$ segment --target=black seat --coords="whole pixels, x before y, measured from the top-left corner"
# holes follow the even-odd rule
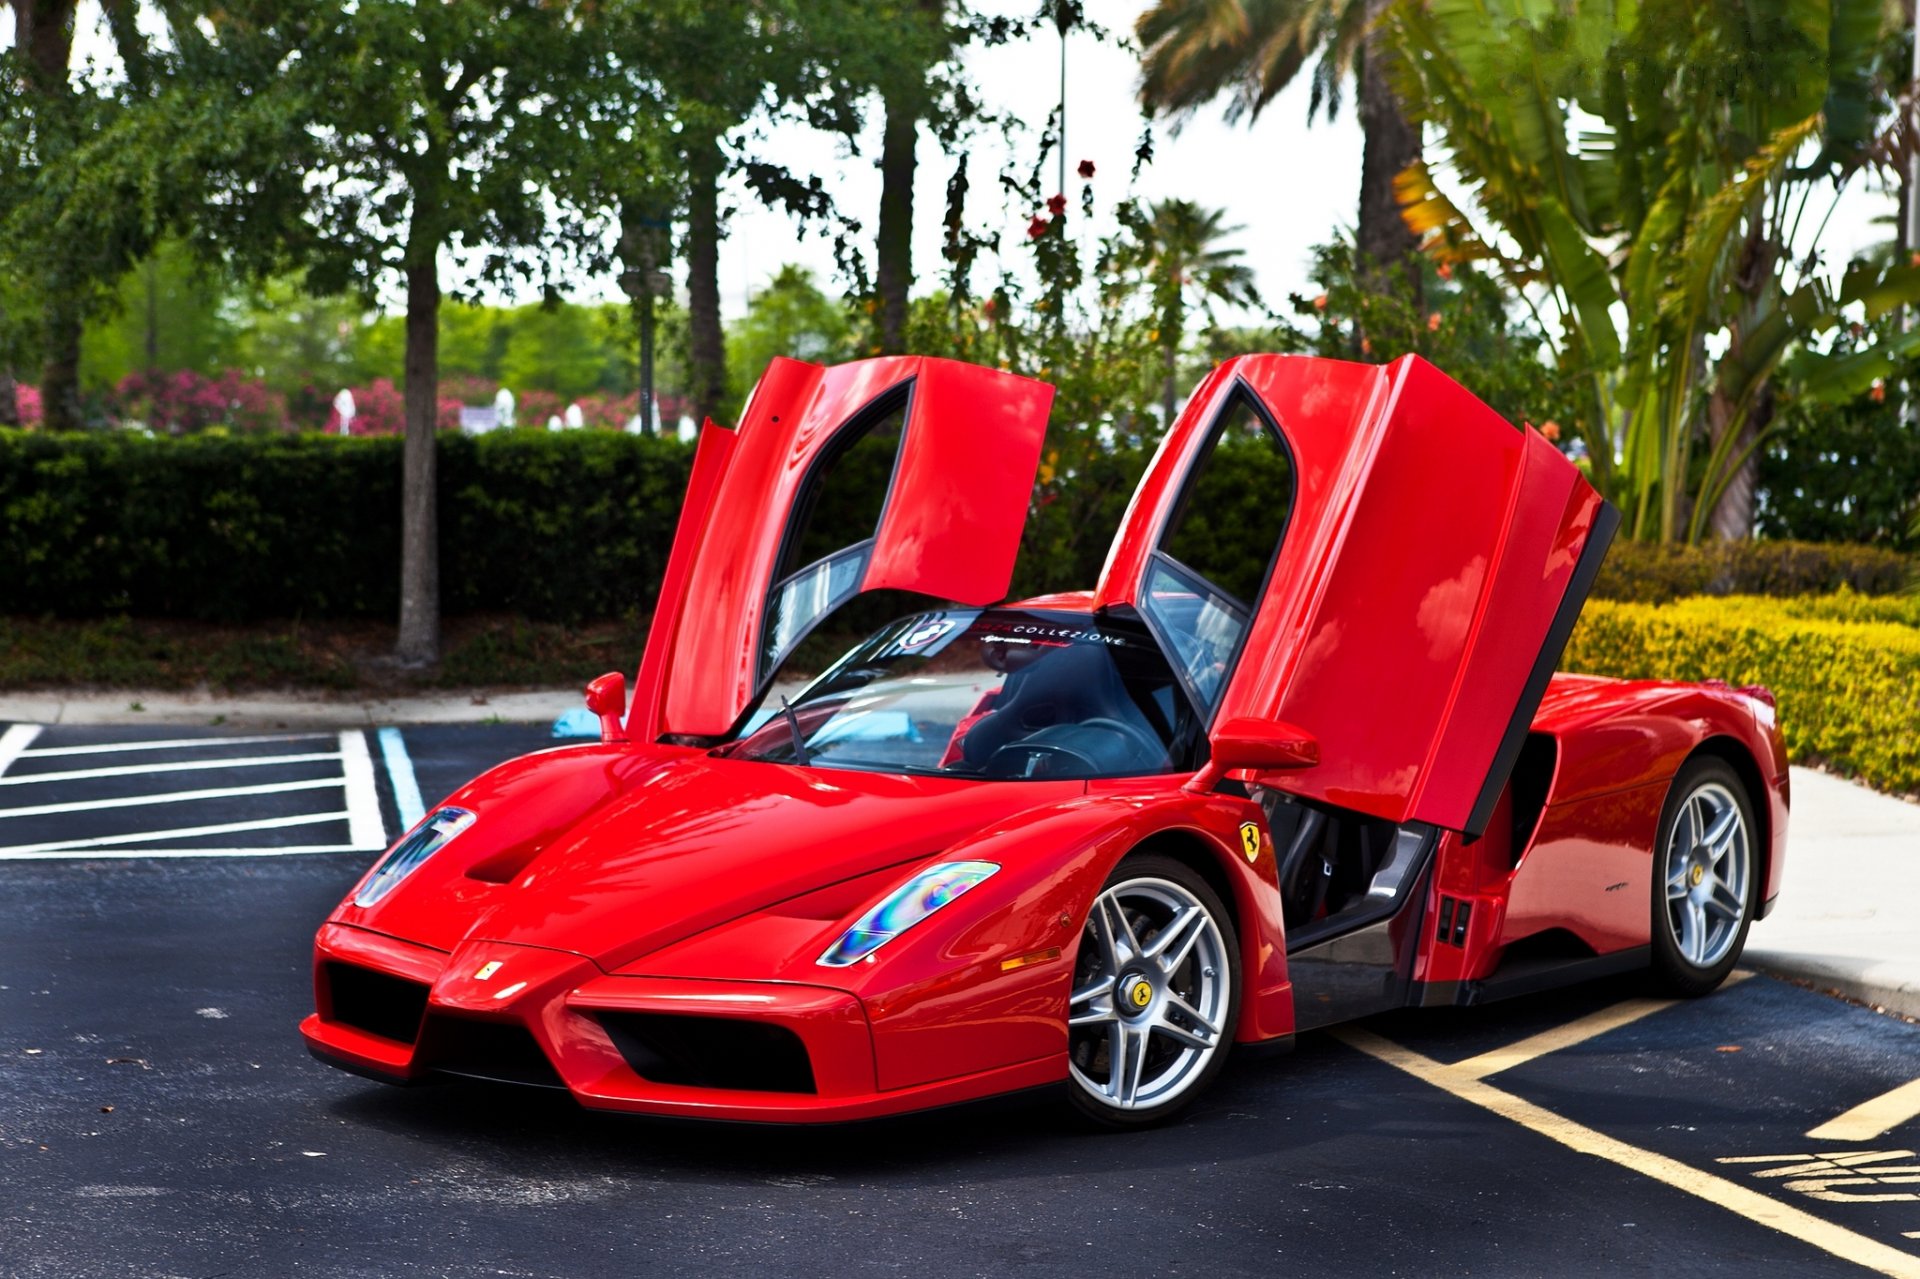
[[[973,768],[983,768],[999,748],[1043,729],[1060,724],[1077,724],[1096,717],[1135,723],[1141,720],[1109,655],[1092,645],[1076,645],[1052,651],[1029,667],[1008,677],[1008,684],[991,712],[971,727],[962,743],[963,759]]]

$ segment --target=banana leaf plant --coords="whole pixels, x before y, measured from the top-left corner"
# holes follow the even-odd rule
[[[1636,538],[1697,541],[1710,530],[1743,537],[1751,519],[1753,462],[1770,429],[1774,377],[1791,357],[1799,394],[1846,398],[1920,349],[1920,331],[1898,334],[1840,357],[1823,354],[1834,332],[1856,315],[1871,319],[1920,298],[1920,270],[1878,254],[1837,268],[1820,253],[1820,232],[1845,189],[1893,157],[1885,0],[1404,0],[1386,15],[1404,54],[1405,96],[1444,142],[1438,166],[1412,165],[1397,183],[1405,219],[1442,260],[1477,261],[1499,272],[1542,321],[1560,367],[1589,389],[1580,423],[1594,480],[1626,513]],[[1746,507],[1716,521],[1737,495]]]

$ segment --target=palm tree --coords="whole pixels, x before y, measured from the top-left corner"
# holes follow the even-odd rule
[[[1135,30],[1143,49],[1141,100],[1151,110],[1180,117],[1225,94],[1229,121],[1255,117],[1317,54],[1308,122],[1323,106],[1331,119],[1339,110],[1345,77],[1357,72],[1360,122],[1365,136],[1356,245],[1362,259],[1382,267],[1412,259],[1418,242],[1402,221],[1394,189],[1395,176],[1421,159],[1421,136],[1402,108],[1389,77],[1391,52],[1381,19],[1393,0],[1159,0],[1139,20]]]
[[[1172,424],[1177,398],[1177,359],[1190,299],[1210,318],[1214,302],[1259,306],[1252,270],[1239,260],[1242,250],[1222,247],[1220,242],[1244,228],[1222,225],[1224,210],[1206,209],[1188,200],[1170,199],[1149,206],[1145,212],[1123,212],[1129,234],[1114,263],[1121,272],[1142,279],[1150,288],[1153,316],[1163,360],[1163,394],[1164,424]]]

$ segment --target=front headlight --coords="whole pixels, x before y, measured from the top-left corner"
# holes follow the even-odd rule
[[[858,919],[817,961],[820,966],[847,967],[871,955],[877,949],[994,874],[1000,866],[979,860],[939,863],[918,873]]]
[[[436,810],[390,850],[357,890],[352,901],[358,907],[368,907],[382,899],[405,877],[474,822],[475,814],[467,810],[449,807]]]

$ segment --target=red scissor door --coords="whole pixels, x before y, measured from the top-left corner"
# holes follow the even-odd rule
[[[775,358],[749,398],[737,429],[704,428],[638,680],[627,732],[636,740],[724,735],[762,694],[781,660],[830,611],[862,591],[897,588],[977,607],[998,602],[1009,588],[1054,390],[1044,383],[983,367],[927,357],[892,357],[828,367]],[[841,543],[836,528],[858,539]]]
[[[1263,783],[1313,801],[1398,823],[1422,822],[1475,834],[1484,829],[1619,518],[1566,459],[1537,432],[1517,429],[1417,356],[1382,367],[1296,356],[1248,356],[1223,364],[1198,390],[1141,482],[1102,574],[1098,603],[1139,610],[1186,673],[1189,690],[1214,726],[1242,717],[1285,721],[1317,737],[1319,764],[1262,777]]]

